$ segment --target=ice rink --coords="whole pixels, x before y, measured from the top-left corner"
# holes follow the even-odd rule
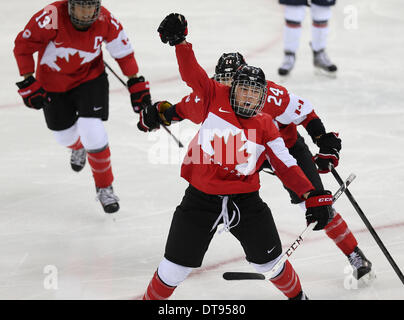
[[[115,190],[120,199],[121,210],[112,217],[103,213],[101,206],[95,199],[95,189],[88,164],[78,175],[69,168],[70,152],[58,145],[45,124],[42,112],[28,109],[22,104],[15,85],[20,79],[13,54],[14,40],[33,14],[50,2],[42,0],[9,2],[1,9],[0,64],[1,68],[0,115],[0,299],[140,299],[163,255],[165,243],[173,212],[182,199],[187,183],[180,176],[180,166],[184,153],[164,130],[147,135],[136,128],[138,116],[133,113],[127,92],[111,73],[110,118],[106,124],[111,148]],[[307,12],[295,69],[287,79],[280,79],[277,73],[282,57],[283,10],[276,0],[225,1],[203,0],[154,0],[143,2],[124,0],[102,2],[122,23],[133,44],[140,71],[150,82],[152,99],[177,102],[191,91],[180,79],[173,47],[162,44],[156,31],[161,20],[172,11],[186,15],[189,26],[188,41],[192,43],[199,62],[211,76],[217,60],[223,52],[240,51],[249,64],[262,67],[268,79],[281,83],[294,93],[310,100],[329,131],[339,131],[343,144],[338,172],[345,178],[352,172],[358,175],[350,190],[399,266],[404,270],[404,214],[402,209],[404,184],[404,114],[403,91],[404,69],[404,2],[400,0],[339,0],[334,8],[330,26],[328,53],[339,69],[337,79],[315,75],[312,62],[310,16]],[[358,288],[350,282],[348,260],[322,231],[313,232],[290,259],[310,299],[355,300],[404,299],[404,287],[345,195],[335,205],[356,237],[362,250],[373,265],[377,278],[370,287]],[[286,298],[271,284],[263,281],[224,281],[221,276],[224,271],[255,271],[245,260],[241,245],[228,233],[216,234],[202,264],[175,292],[171,299],[207,299],[282,300]],[[277,178],[261,173],[261,195],[271,209],[285,249],[305,227],[304,215],[300,208],[290,204],[289,197]],[[169,128],[187,144],[197,131],[197,126],[185,121]],[[326,188],[335,191],[339,187],[332,174],[322,176]],[[304,129],[300,130],[313,152],[317,151]],[[119,72],[118,66],[105,50],[105,59]]]

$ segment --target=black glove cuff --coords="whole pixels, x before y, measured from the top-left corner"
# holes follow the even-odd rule
[[[316,141],[317,146],[321,149],[335,149],[338,153],[341,149],[341,139],[337,137],[335,133],[331,132],[324,134]]]
[[[141,82],[145,82],[145,78],[142,76],[138,76],[140,77],[130,78],[127,82],[127,86],[130,87],[133,85]]]
[[[312,197],[326,195],[331,195],[331,192],[327,190],[320,190],[316,189],[318,190],[313,190],[309,192],[309,194],[307,198],[308,199]]]
[[[32,75],[22,81],[16,83],[16,84],[19,89],[23,89],[28,87],[33,84],[36,80],[34,76]]]
[[[313,143],[316,143],[316,137],[326,133],[326,131],[321,119],[317,118],[316,118],[312,120],[307,124],[306,129],[308,133],[312,139]]]
[[[184,120],[177,114],[176,109],[176,105],[173,105],[164,112],[164,116],[167,121],[171,123],[173,121],[179,121]]]
[[[186,38],[185,36],[177,36],[177,35],[170,38],[169,39],[169,43],[171,46],[175,46],[183,42]]]

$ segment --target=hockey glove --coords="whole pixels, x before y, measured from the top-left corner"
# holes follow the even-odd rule
[[[170,46],[174,46],[184,41],[188,33],[187,26],[187,21],[183,15],[176,13],[172,13],[167,16],[164,19],[160,24],[157,31],[159,32],[161,40],[164,44],[168,42]]]
[[[164,112],[170,108],[173,105],[167,101],[160,101],[141,110],[140,115],[139,121],[137,125],[138,129],[144,132],[149,132],[159,128],[161,123],[168,126],[172,123],[168,121],[164,115]]]
[[[50,101],[47,92],[43,89],[41,85],[33,76],[30,76],[23,81],[15,83],[19,88],[18,92],[22,97],[25,105],[30,108],[36,109],[38,110],[49,105]]]
[[[333,216],[333,212],[332,208],[333,198],[331,192],[326,190],[323,191],[319,190],[311,191],[305,203],[306,207],[306,218],[307,224],[317,221],[317,224],[313,230],[321,230],[332,220]]]
[[[127,83],[128,88],[130,93],[131,102],[134,112],[138,113],[144,108],[151,105],[151,98],[149,89],[150,87],[149,82],[144,80],[146,79],[142,76],[138,77],[130,78]]]
[[[332,163],[334,167],[337,167],[339,160],[339,152],[341,149],[341,140],[338,136],[338,133],[331,132],[322,135],[317,139],[316,143],[319,148],[319,152],[313,158],[314,162],[317,164],[319,173],[329,173],[329,164]]]

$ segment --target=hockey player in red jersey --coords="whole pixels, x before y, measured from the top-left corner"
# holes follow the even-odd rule
[[[79,171],[84,167],[87,157],[95,182],[97,197],[106,213],[112,213],[119,210],[119,200],[112,188],[113,177],[107,133],[102,122],[108,120],[109,110],[109,85],[103,61],[102,42],[106,42],[106,48],[119,65],[122,71],[128,78],[128,87],[131,94],[132,107],[136,113],[151,101],[148,82],[142,76],[138,76],[138,66],[134,56],[133,48],[121,24],[107,9],[102,6],[100,0],[68,0],[54,2],[35,14],[16,38],[14,52],[20,74],[25,79],[17,83],[18,91],[27,107],[43,111],[47,126],[53,133],[58,143],[72,150],[70,162],[73,171]],[[37,65],[35,69],[34,53],[38,53]]]
[[[309,101],[295,95],[276,83],[267,80],[267,88],[268,94],[262,112],[272,116],[291,155],[296,159],[299,166],[317,190],[324,189],[319,173],[329,173],[328,166],[330,162],[336,167],[339,161],[339,152],[341,148],[341,140],[335,132],[327,133],[323,124]],[[371,263],[365,256],[358,246],[357,240],[340,214],[333,207],[333,218],[324,229],[327,235],[347,257],[354,270],[354,274],[357,279],[370,280],[374,277]],[[168,126],[174,121],[180,121],[184,118],[189,118],[188,113],[194,113],[202,103],[201,99],[193,92],[179,103],[170,108],[163,104],[159,104],[155,117],[148,116],[146,123],[142,120],[139,124],[139,128],[145,132],[158,127],[160,123]],[[246,63],[242,54],[237,53],[224,53],[219,59],[215,69],[214,80],[231,87],[233,77],[237,69]],[[319,152],[313,157],[303,138],[297,131],[297,125],[302,125],[307,131],[313,140],[320,148]],[[301,205],[302,209],[306,210],[302,199],[291,190],[286,188],[290,195],[292,203]],[[271,169],[269,162],[265,161],[261,169]],[[203,120],[198,118],[195,123],[199,123]]]
[[[240,242],[246,254],[246,259],[260,272],[268,272],[281,256],[282,248],[278,233],[269,208],[261,199],[258,192],[260,187],[258,170],[267,156],[275,168],[281,181],[306,201],[307,210],[306,215],[308,223],[317,222],[315,230],[323,229],[331,217],[332,196],[329,191],[316,191],[288,152],[278,131],[269,115],[259,113],[266,99],[265,76],[261,69],[250,66],[245,66],[237,71],[231,87],[225,86],[209,78],[195,58],[191,44],[185,41],[187,30],[187,23],[183,15],[177,14],[170,14],[163,20],[158,29],[162,41],[175,47],[181,77],[202,99],[200,104],[190,112],[184,107],[184,117],[196,122],[201,122],[200,130],[190,144],[181,169],[181,176],[189,182],[189,186],[180,205],[175,210],[166,245],[164,257],[153,277],[144,295],[143,299],[167,299],[192,270],[200,266],[212,238],[220,223],[224,224],[223,230],[230,231]],[[290,263],[286,262],[270,281],[290,299],[302,299],[306,297],[302,290],[299,278]],[[143,112],[139,127],[148,122],[148,118],[163,110],[171,110],[171,105],[166,102],[159,102],[152,108],[148,108]]]
[[[326,132],[323,122],[316,113],[313,106],[309,101],[290,92],[284,87],[267,80],[268,97],[261,112],[271,115],[280,132],[291,155],[296,159],[299,166],[317,190],[324,189],[319,173],[324,174],[329,172],[329,165],[331,162],[335,168],[339,162],[339,153],[341,149],[341,140],[335,132]],[[357,240],[340,214],[333,207],[333,218],[324,229],[327,235],[347,257],[353,268],[355,277],[366,281],[373,279],[372,264],[365,256],[358,246]],[[230,83],[229,79],[239,66],[246,63],[241,53],[229,53],[221,56],[216,67],[214,79],[223,83]],[[312,140],[320,149],[314,158],[302,136],[297,131],[297,125],[301,125],[306,129]],[[306,209],[303,202],[293,191],[286,187],[290,195],[292,204],[300,204],[303,210]],[[265,162],[263,167],[270,167],[269,163]]]

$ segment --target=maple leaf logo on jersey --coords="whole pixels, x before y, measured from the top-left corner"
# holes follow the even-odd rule
[[[71,73],[78,69],[81,65],[83,60],[77,52],[76,54],[68,56],[67,59],[63,58],[57,57],[55,64],[62,70],[66,73]]]
[[[58,47],[55,46],[54,42],[50,42],[47,47],[42,57],[40,64],[42,65],[46,65],[53,70],[58,72],[62,71],[66,73],[73,72],[82,66],[83,64],[91,62],[99,56],[101,52],[101,46],[99,46],[95,52],[88,52],[72,48]]]
[[[242,140],[241,132],[235,135],[229,133],[226,140],[225,136],[221,137],[215,134],[211,143],[214,150],[213,159],[214,163],[216,163],[224,167],[225,170],[231,170],[229,171],[237,170],[237,166],[248,163],[250,155],[246,150],[245,141]]]
[[[184,160],[184,164],[214,164],[219,165],[222,169],[238,176],[246,176],[254,173],[256,164],[261,155],[265,150],[265,146],[261,145],[257,142],[257,129],[252,129],[244,130],[237,127],[225,120],[210,112],[207,117],[203,122],[201,128],[195,138],[191,141],[187,156]]]

